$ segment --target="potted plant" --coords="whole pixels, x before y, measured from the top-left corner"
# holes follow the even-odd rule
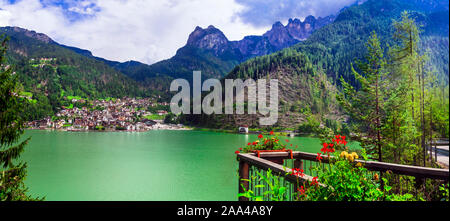
[[[277,136],[273,136],[275,132],[271,131],[269,136],[265,137],[261,134],[259,135],[257,140],[253,142],[249,142],[245,147],[238,149],[240,150],[235,152],[237,153],[241,153],[239,152],[248,153],[255,153],[257,157],[260,157],[260,154],[264,152],[288,152],[291,154],[291,158],[293,157],[292,154],[292,149],[287,149],[288,144],[286,144],[290,141],[286,138],[286,143],[283,143]],[[270,161],[276,163],[281,164],[285,163],[283,159],[276,160],[278,159],[270,159]]]

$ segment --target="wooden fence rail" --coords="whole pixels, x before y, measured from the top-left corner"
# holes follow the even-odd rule
[[[301,177],[290,174],[289,173],[292,169],[273,162],[287,159],[291,159],[291,155],[289,152],[266,152],[260,153],[260,157],[255,156],[257,154],[249,153],[245,154],[241,153],[236,156],[239,162],[239,193],[243,193],[244,189],[249,189],[249,182],[241,179],[249,179],[249,168],[252,166],[266,171],[269,169],[276,175],[282,177],[289,182],[294,183],[298,182],[310,181],[311,183],[313,177],[305,174],[305,176]],[[366,168],[372,171],[385,172],[389,171],[394,174],[412,176],[417,178],[415,179],[434,179],[438,180],[449,181],[449,169],[444,169],[423,167],[371,161],[355,160],[355,162],[359,162]],[[296,151],[291,154],[294,162],[293,164],[295,168],[303,168],[303,162],[304,160],[317,162],[317,154]],[[323,156],[322,163],[328,163],[328,158]],[[243,201],[247,201],[248,199],[244,197],[240,197],[239,200]]]

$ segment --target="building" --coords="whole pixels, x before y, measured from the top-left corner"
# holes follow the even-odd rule
[[[248,133],[249,132],[248,127],[248,125],[243,125],[239,127],[239,133]]]

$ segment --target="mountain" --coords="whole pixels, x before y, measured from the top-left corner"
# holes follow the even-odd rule
[[[429,67],[436,69],[436,74],[441,84],[448,85],[449,40],[448,35],[449,20],[448,3],[437,1],[420,1],[416,4],[402,0],[368,0],[359,4],[355,4],[342,10],[333,22],[313,32],[307,39],[273,54],[250,59],[236,66],[225,78],[230,79],[242,78],[269,79],[273,78],[279,80],[279,120],[275,127],[294,128],[300,124],[305,123],[313,116],[330,128],[340,123],[345,119],[335,101],[335,94],[339,91],[340,84],[338,80],[342,77],[357,87],[351,71],[351,64],[358,60],[364,60],[363,56],[367,51],[365,44],[372,31],[376,32],[383,46],[387,51],[387,45],[393,45],[392,34],[393,34],[392,23],[394,19],[399,19],[402,11],[407,10],[422,28],[420,51],[428,51],[430,59]],[[194,115],[186,116],[182,118],[183,123],[199,126],[234,129],[238,126],[244,124],[254,127],[260,127],[257,120],[259,115],[202,115],[198,116]],[[281,27],[276,23],[276,28]],[[426,4],[430,7],[422,7]],[[286,35],[285,31],[282,35]]]
[[[91,58],[87,56],[80,55],[81,51],[77,52],[72,51],[76,48],[69,48],[60,45],[44,34],[43,34],[17,27],[0,27],[0,35],[4,34],[9,37],[7,56],[7,63],[14,66],[14,71],[16,72],[24,90],[34,102],[29,108],[28,114],[30,119],[38,119],[50,115],[60,108],[64,102],[64,97],[71,96],[77,96],[85,98],[98,98],[132,96],[133,97],[144,96],[148,96],[153,93],[149,91],[137,82],[99,60]],[[82,52],[89,55],[88,50]]]
[[[278,97],[279,101],[278,118],[277,123],[268,127],[273,128],[277,127],[295,129],[307,119],[312,114],[322,113],[328,120],[328,122],[335,122],[342,121],[345,117],[340,113],[335,96],[338,90],[328,79],[324,73],[314,69],[312,64],[306,55],[300,52],[293,50],[283,50],[272,54],[253,58],[239,65],[233,69],[226,79],[246,79],[251,78],[255,80],[260,79],[278,79]],[[258,113],[256,114],[231,114],[207,115],[203,114],[199,115],[182,115],[180,118],[180,123],[201,127],[216,128],[235,130],[239,125],[247,125],[252,128],[260,128],[259,119],[264,116]],[[269,88],[268,81],[266,87]]]
[[[432,63],[431,65],[435,68],[441,81],[448,83],[448,38],[449,34],[448,29],[449,25],[448,21],[448,2],[444,3],[438,0],[417,0],[418,4],[412,4],[411,1],[401,0],[379,0],[381,1],[368,0],[362,4],[349,7],[341,12],[336,18],[334,22],[316,31],[306,40],[292,47],[294,49],[307,55],[313,64],[318,67],[325,70],[330,78],[335,81],[341,77],[354,83],[354,80],[351,73],[351,64],[357,59],[362,59],[366,51],[365,44],[371,32],[375,31],[380,39],[384,47],[395,44],[392,39],[393,30],[392,23],[393,19],[399,20],[401,12],[407,10],[420,26],[422,30],[421,37],[421,52],[429,50]],[[422,5],[430,5],[428,8]]]
[[[302,22],[298,19],[290,19],[286,27],[280,22],[276,22],[271,29],[261,36],[247,36],[238,41],[229,41],[223,32],[211,25],[206,28],[196,27],[193,32],[189,35],[186,45],[176,51],[176,55],[171,58],[149,65],[134,61],[130,61],[122,63],[111,61],[96,57],[95,58],[104,62],[117,70],[138,81],[144,82],[151,87],[165,85],[167,86],[171,79],[178,78],[191,79],[193,70],[201,70],[204,78],[221,78],[231,71],[235,66],[251,58],[269,54],[298,43],[304,40],[316,30],[333,21],[335,17],[331,16],[316,19],[314,16],[309,16]],[[89,57],[93,57],[91,53],[85,50],[76,48],[67,47],[75,52]],[[158,85],[153,83],[158,81]]]

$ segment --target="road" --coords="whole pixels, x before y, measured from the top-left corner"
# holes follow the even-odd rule
[[[449,146],[437,146],[437,162],[446,168],[449,168]],[[432,149],[433,157],[433,159],[435,155],[435,151],[434,147]]]

